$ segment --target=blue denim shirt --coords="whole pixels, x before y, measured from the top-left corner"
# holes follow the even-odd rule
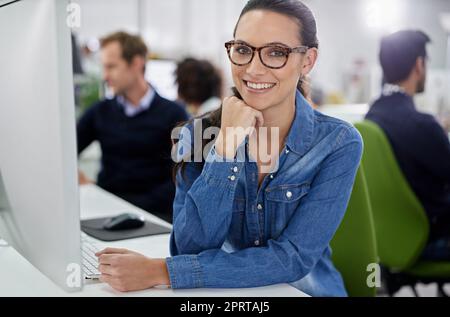
[[[213,146],[202,169],[191,163],[187,163],[183,177],[178,172],[176,194],[174,202],[174,220],[170,243],[171,257],[166,259],[172,288],[233,288],[254,287],[280,283],[288,283],[312,296],[346,296],[346,291],[340,274],[333,265],[329,243],[343,218],[349,199],[362,152],[362,140],[356,129],[346,122],[324,115],[314,110],[301,94],[297,92],[295,117],[287,137],[285,147],[280,157],[278,171],[266,176],[258,190],[258,174],[257,163],[250,161],[231,161],[221,162]]]

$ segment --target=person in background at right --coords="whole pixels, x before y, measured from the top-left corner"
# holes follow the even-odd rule
[[[195,116],[199,116],[215,110],[219,108],[221,104],[222,86],[222,78],[220,73],[208,60],[200,60],[188,57],[179,62],[175,71],[176,81],[178,85],[178,97],[180,102],[186,104],[188,112]]]
[[[366,119],[373,121],[383,129],[390,142],[399,165],[411,187],[422,204],[427,214],[430,224],[430,238],[422,256],[426,260],[450,260],[450,145],[448,137],[442,128],[432,115],[422,113],[416,110],[413,98],[415,94],[423,92],[425,87],[427,55],[425,46],[431,39],[422,31],[403,30],[382,38],[379,56],[384,78],[384,84],[382,94],[373,104],[367,114]]]

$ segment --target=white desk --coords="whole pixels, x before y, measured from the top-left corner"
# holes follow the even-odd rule
[[[369,104],[340,104],[336,105],[330,104],[328,105],[324,105],[319,108],[318,111],[326,115],[341,119],[348,122],[354,124],[352,123],[358,122],[363,120],[369,109]]]
[[[3,246],[3,240],[0,240],[0,297],[15,296],[64,296],[67,294],[32,265],[14,249],[9,246]]]
[[[98,282],[89,282],[85,284],[81,292],[67,293],[61,289],[40,272],[10,246],[2,246],[0,241],[0,296],[135,296],[157,296],[161,297],[178,296],[188,297],[205,296],[244,297],[275,297],[279,296],[294,297],[300,297],[309,296],[286,284],[280,284],[264,287],[240,289],[195,289],[179,290],[154,288],[142,291],[123,293],[116,291],[106,284]],[[141,214],[149,220],[159,224],[170,226],[169,224],[160,219],[155,217],[119,198],[93,185],[87,185],[80,188],[81,219],[109,216],[125,212],[133,212]],[[169,256],[169,235],[166,234],[106,243],[96,240],[100,246],[124,247],[139,252],[147,256],[163,258]]]

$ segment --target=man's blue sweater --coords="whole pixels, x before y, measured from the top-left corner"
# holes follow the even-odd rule
[[[367,119],[375,122],[384,130],[391,144],[398,163],[411,187],[423,205],[430,221],[430,241],[442,237],[448,237],[450,233],[450,145],[446,134],[435,119],[431,115],[419,112],[415,108],[413,99],[405,94],[401,93],[396,93],[389,96],[383,96],[374,102],[366,116]]]
[[[133,117],[126,116],[123,109],[118,103],[116,98],[103,100],[90,107],[80,119],[77,125],[78,153],[82,152],[93,140],[98,140],[102,149],[101,169],[98,176],[97,184],[106,190],[168,221],[172,222],[172,206],[175,190],[172,178],[173,162],[171,158],[171,130],[179,123],[187,120],[188,116],[185,110],[179,105],[160,96],[156,93],[149,108]]]

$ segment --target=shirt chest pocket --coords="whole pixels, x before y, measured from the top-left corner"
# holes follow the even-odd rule
[[[287,226],[291,218],[299,206],[302,197],[306,196],[310,188],[310,183],[303,183],[301,184],[296,184],[282,185],[267,189],[265,197],[267,206],[269,213],[268,217],[269,217],[268,227],[271,237],[276,239]]]

